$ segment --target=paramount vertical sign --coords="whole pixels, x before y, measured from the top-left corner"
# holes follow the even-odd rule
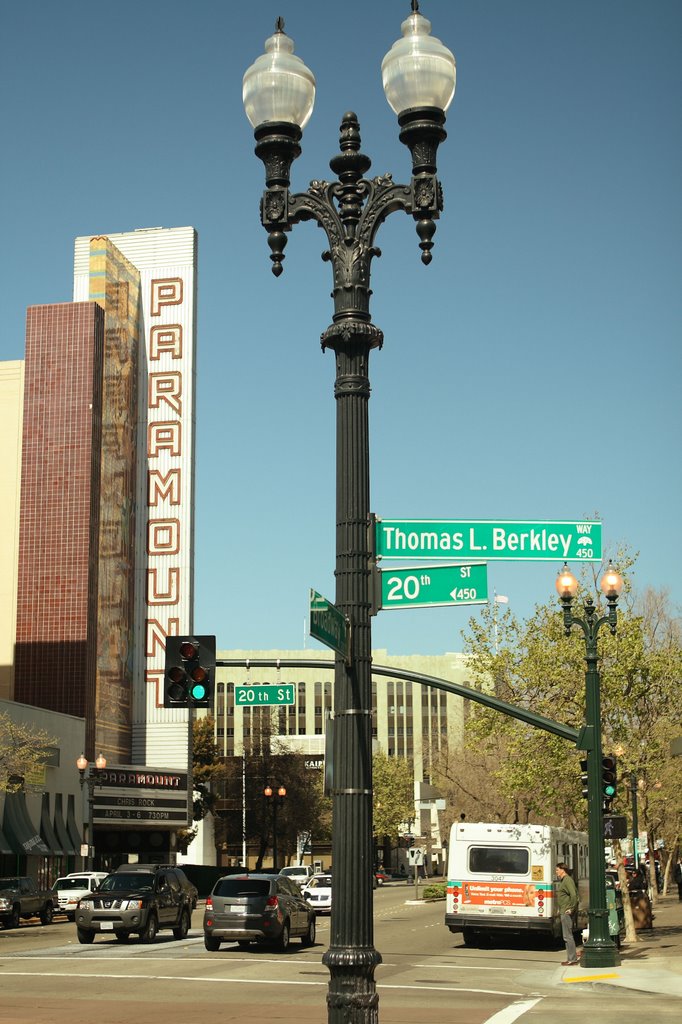
[[[193,506],[195,443],[195,362],[197,237],[193,227],[167,229],[157,228],[107,235],[108,239],[140,273],[141,332],[137,374],[138,393],[135,524],[135,642],[130,655],[133,667],[133,760],[139,764],[160,764],[186,767],[188,715],[186,709],[163,710],[162,685],[166,636],[190,633],[193,628]],[[89,239],[76,239],[76,297],[87,298],[79,288],[80,250]]]

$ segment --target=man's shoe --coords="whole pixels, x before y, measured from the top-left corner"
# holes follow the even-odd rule
[[[577,965],[579,964],[579,960],[575,959],[577,960],[565,961],[561,962],[561,966],[570,966]]]

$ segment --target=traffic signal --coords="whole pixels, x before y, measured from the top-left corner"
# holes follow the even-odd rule
[[[606,810],[609,810],[616,793],[617,776],[616,769],[616,757],[609,755],[602,757],[602,797]]]
[[[164,708],[193,707],[210,707],[213,699],[216,662],[216,637],[204,636],[167,636],[166,641],[166,651],[164,681]]]
[[[582,796],[584,799],[588,799],[589,795],[588,775],[587,771],[588,767],[588,762],[586,758],[580,761],[581,772]]]

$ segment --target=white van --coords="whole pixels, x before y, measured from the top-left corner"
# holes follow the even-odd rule
[[[453,932],[462,932],[465,944],[475,946],[482,940],[488,940],[499,930],[511,931],[542,932],[557,938],[561,936],[561,924],[556,895],[555,867],[559,861],[567,864],[580,896],[577,930],[585,925],[589,900],[588,843],[587,834],[545,825],[457,822],[452,827],[450,836],[445,924]]]
[[[96,889],[103,879],[107,877],[107,872],[77,872],[58,878],[52,886],[52,890],[55,894],[55,913],[64,913],[70,921],[74,920],[78,900]]]

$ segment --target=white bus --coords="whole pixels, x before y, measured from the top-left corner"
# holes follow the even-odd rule
[[[448,855],[448,876],[445,924],[453,933],[462,932],[465,945],[475,945],[489,938],[499,930],[541,932],[556,938],[562,936],[556,893],[555,867],[558,862],[566,863],[579,891],[580,907],[576,931],[586,926],[589,889],[587,834],[545,825],[458,822],[452,825]]]

